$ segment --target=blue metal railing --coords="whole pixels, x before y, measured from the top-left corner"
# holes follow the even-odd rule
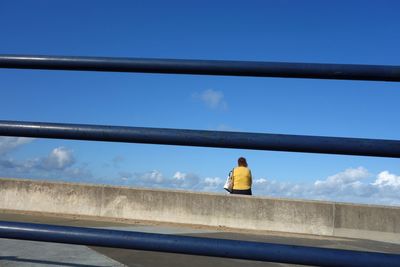
[[[220,239],[182,236],[114,230],[109,230],[77,227],[48,225],[44,224],[21,223],[0,221],[0,237],[6,238],[74,244],[141,250],[209,256],[271,262],[292,263],[319,266],[357,266],[370,267],[383,266],[387,267],[394,266],[400,266],[400,255],[381,253],[310,247],[256,242]]]
[[[74,124],[12,121],[0,121],[0,135],[48,138],[101,141],[176,145],[249,149],[300,152],[355,155],[387,157],[400,158],[400,141],[394,140],[386,140],[309,136],[276,134],[232,132],[174,129],[148,128]]]
[[[0,68],[31,69],[63,70],[88,71],[127,72],[183,74],[212,75],[243,76],[264,77],[303,78],[326,79],[353,80],[384,81],[389,81],[400,82],[400,66],[368,65],[344,64],[297,63],[275,62],[235,61],[205,60],[161,59],[131,58],[84,57],[80,57],[29,55],[0,55]]]
[[[327,266],[400,266],[400,255],[380,253],[297,246],[252,242],[204,238],[200,238],[97,229],[9,222],[0,222],[0,238],[7,238],[99,246],[136,249],[255,260]],[[131,127],[33,122],[0,121],[0,135],[102,141],[216,147],[336,154],[389,157],[400,158],[400,140],[386,140],[274,134],[227,132]],[[130,72],[238,76],[358,80],[400,82],[400,66],[326,64],[270,62],[158,59],[40,56],[0,55],[0,68],[91,71]]]

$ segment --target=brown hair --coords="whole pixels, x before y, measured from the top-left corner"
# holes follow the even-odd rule
[[[246,159],[244,157],[240,157],[238,160],[238,166],[240,166],[247,167],[248,165]]]

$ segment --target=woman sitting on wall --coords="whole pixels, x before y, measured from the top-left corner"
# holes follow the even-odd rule
[[[252,195],[251,187],[252,185],[252,178],[251,171],[248,167],[247,161],[244,157],[240,157],[238,160],[238,167],[236,167],[232,170],[233,188],[231,192],[231,194],[235,194]]]

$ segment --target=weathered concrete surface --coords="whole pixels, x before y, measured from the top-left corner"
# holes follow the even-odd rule
[[[379,206],[369,205],[359,205],[339,203],[335,203],[335,210],[334,236],[354,236],[374,240],[382,240],[395,243],[400,243],[400,208],[396,207]]]
[[[0,209],[57,213],[125,219],[154,221],[227,227],[240,229],[273,231],[334,236],[352,237],[400,243],[400,208],[392,207],[344,204],[329,202],[265,198],[257,197],[176,191],[141,189],[109,186],[65,183],[14,179],[0,179]]]

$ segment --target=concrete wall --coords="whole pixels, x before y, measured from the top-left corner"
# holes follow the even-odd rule
[[[36,212],[44,212],[138,220],[144,220],[226,227],[254,230],[264,230],[346,237],[364,238],[391,242],[400,244],[400,208],[392,207],[346,204],[329,202],[263,198],[258,197],[175,191],[143,189],[109,186],[51,182],[14,179],[0,179],[0,209]]]

